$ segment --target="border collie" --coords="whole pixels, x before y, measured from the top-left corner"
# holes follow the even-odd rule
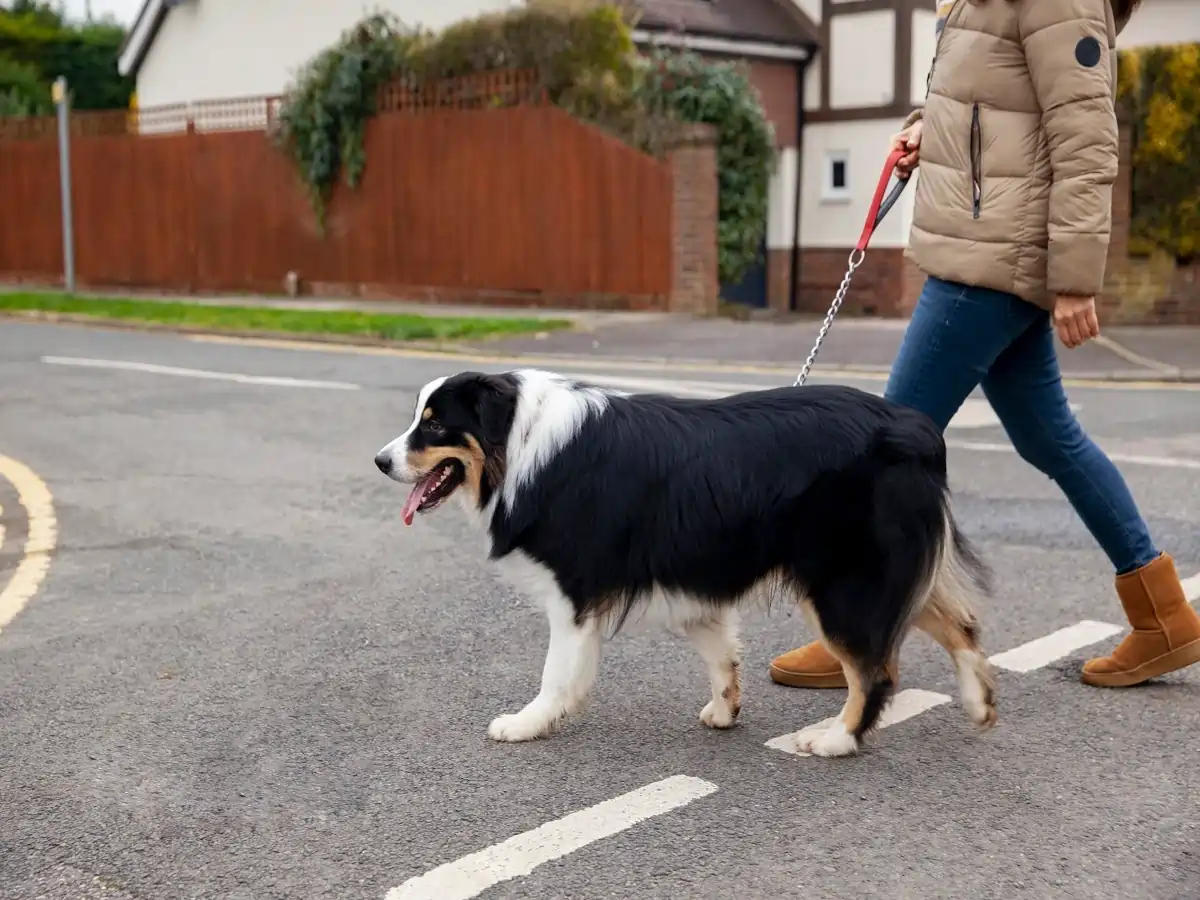
[[[413,486],[402,513],[406,524],[457,494],[481,520],[490,538],[490,557],[518,567],[546,610],[551,631],[539,694],[520,711],[491,721],[490,738],[512,742],[543,738],[583,705],[597,675],[604,633],[618,630],[631,613],[648,613],[689,638],[707,666],[712,696],[699,715],[705,726],[733,727],[742,701],[737,607],[766,593],[800,604],[821,639],[842,663],[849,687],[844,709],[828,726],[803,732],[797,749],[825,757],[855,753],[892,695],[895,656],[912,626],[934,638],[951,655],[965,711],[981,729],[995,724],[994,680],[980,645],[975,606],[990,595],[990,573],[950,514],[944,438],[926,416],[848,386],[811,386],[752,391],[713,401],[610,391],[535,369],[495,375],[468,372],[432,381],[419,392],[411,426],[377,454],[376,466],[392,479]]]

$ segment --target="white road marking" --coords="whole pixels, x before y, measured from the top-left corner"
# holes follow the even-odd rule
[[[1184,591],[1190,602],[1195,603],[1200,597],[1200,573],[1182,580]]]
[[[515,367],[530,366],[569,372],[580,370],[609,370],[613,368],[630,371],[711,373],[715,371],[767,376],[790,381],[795,378],[796,368],[774,364],[724,363],[716,360],[623,358],[604,355],[591,357],[568,354],[544,354],[464,352],[460,349],[446,349],[340,344],[316,340],[263,338],[228,335],[184,334],[183,338],[188,341],[315,353],[358,355],[441,361],[460,368],[465,363]],[[1200,392],[1200,384],[1158,379],[1151,372],[1144,380],[1111,379],[1094,375],[1064,376],[1063,385],[1091,390],[1134,392],[1139,391]],[[822,364],[811,375],[816,381],[837,381],[846,379],[884,381],[888,380],[888,367],[864,364],[859,367]]]
[[[44,356],[41,361],[45,364],[76,367],[131,371],[162,375],[234,382],[241,384],[354,391],[361,390],[360,385],[345,382],[299,379],[271,376],[261,376],[185,368],[121,360],[107,360],[50,356]]]
[[[1163,457],[1105,451],[1107,456],[1114,462],[1157,467],[1200,470],[1200,459],[1194,459],[1178,457]],[[1010,444],[966,441],[953,441],[947,440],[947,447],[971,451],[1013,453],[1014,449]]]
[[[1025,673],[1045,666],[1079,649],[1111,637],[1125,630],[1120,626],[1098,621],[1085,620],[991,657],[990,662],[996,667],[1010,671]]]
[[[944,694],[918,689],[906,689],[895,694],[889,704],[881,714],[878,729],[886,728],[900,723],[931,709],[949,702],[953,698]],[[812,756],[797,749],[796,742],[799,731],[778,736],[765,743],[766,747],[799,756]],[[815,727],[831,724],[836,717],[830,717],[810,727]]]
[[[676,775],[578,811],[413,878],[387,892],[385,900],[467,900],[500,883],[530,874],[538,866],[566,855],[587,845],[625,830],[645,820],[677,809],[718,790],[717,785],[694,777]]]
[[[989,662],[998,668],[1013,672],[1026,673],[1046,666],[1080,649],[1114,636],[1126,630],[1123,626],[1091,620],[1085,620],[991,657]],[[949,702],[952,698],[944,694],[917,689],[907,689],[897,693],[881,715],[879,728],[886,728]],[[766,747],[800,756],[810,756],[796,749],[797,731],[779,736],[765,743]],[[1181,581],[1189,602],[1200,600],[1200,572]],[[809,728],[831,723],[834,717],[830,717]]]

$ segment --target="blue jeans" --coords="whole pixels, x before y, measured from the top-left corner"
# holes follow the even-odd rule
[[[1121,473],[1083,430],[1068,405],[1055,350],[1052,326],[1047,312],[1010,294],[930,278],[926,283],[890,375],[885,396],[929,415],[942,431],[973,390],[980,385],[1019,455],[1057,483],[1120,574],[1152,562],[1159,554]]]

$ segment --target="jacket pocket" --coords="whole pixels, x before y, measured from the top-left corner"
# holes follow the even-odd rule
[[[982,139],[980,119],[980,107],[977,102],[973,104],[970,134],[970,162],[973,218],[978,219],[981,213],[982,173]]]

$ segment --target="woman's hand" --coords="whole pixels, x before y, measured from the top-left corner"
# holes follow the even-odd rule
[[[923,122],[919,120],[891,138],[890,150],[904,150],[909,152],[897,162],[896,171],[897,177],[903,180],[907,180],[919,165],[919,151],[923,127]]]
[[[1095,306],[1095,296],[1079,296],[1058,294],[1052,316],[1055,328],[1062,343],[1069,348],[1073,349],[1098,336],[1100,332]]]

